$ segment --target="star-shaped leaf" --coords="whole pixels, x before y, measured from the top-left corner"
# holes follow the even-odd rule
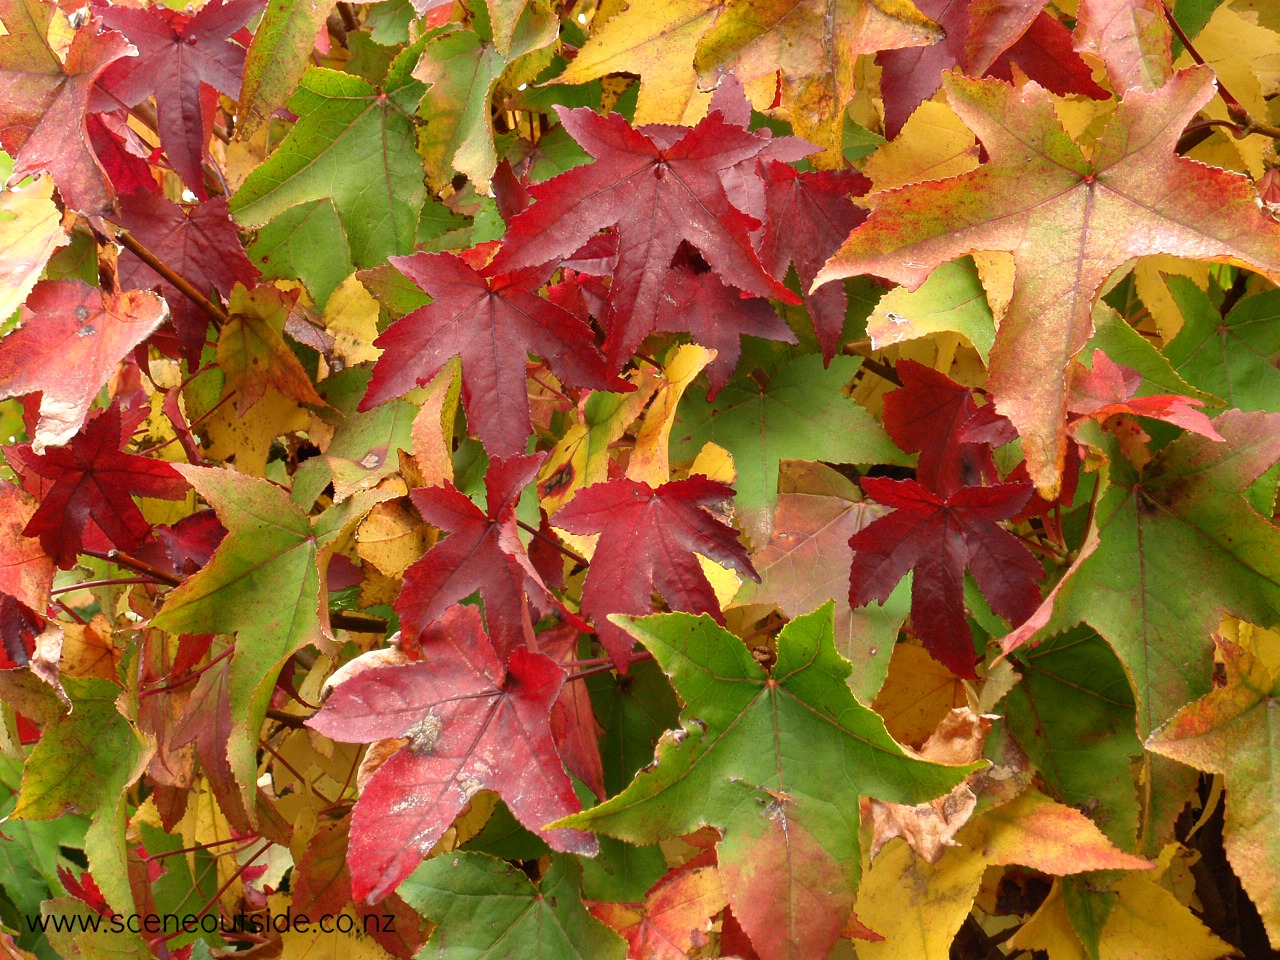
[[[598,849],[595,838],[578,830],[546,829],[547,823],[581,809],[552,737],[550,713],[564,679],[564,671],[550,658],[518,646],[504,666],[485,635],[474,607],[453,607],[439,623],[435,640],[425,651],[428,661],[366,670],[337,685],[320,712],[308,721],[308,725],[333,739],[352,743],[404,737],[408,742],[380,766],[364,789],[354,811],[348,860],[354,898],[375,902],[391,892],[425,857],[473,795],[484,788],[498,792],[516,818],[558,850],[593,855]]]
[[[95,82],[106,68],[135,51],[119,33],[102,31],[100,22],[92,19],[76,32],[63,64],[48,45],[47,34],[53,6],[34,0],[5,0],[0,5],[0,19],[9,33],[0,39],[0,145],[15,157],[12,179],[19,180],[32,174],[49,173],[67,206],[87,214],[105,214],[111,209],[115,194],[105,169],[91,146],[86,116]]]
[[[1198,67],[1185,69],[1154,93],[1131,89],[1100,136],[1089,158],[1058,121],[1048,92],[1033,83],[1017,89],[1005,83],[950,76],[944,81],[953,110],[981,137],[991,159],[976,170],[957,177],[921,183],[887,194],[818,276],[818,281],[870,272],[917,288],[936,265],[973,251],[1007,251],[1013,255],[1017,280],[992,353],[989,385],[998,409],[1012,420],[1021,435],[1030,475],[1047,499],[1057,491],[1064,460],[1068,366],[1091,336],[1093,303],[1109,274],[1131,258],[1159,253],[1242,264],[1280,278],[1280,225],[1259,211],[1246,178],[1177,156],[1174,147],[1185,125],[1216,91],[1212,71]]]
[[[391,258],[393,264],[406,276],[435,299],[396,322],[374,342],[384,351],[359,409],[365,410],[427,382],[454,356],[462,357],[462,395],[470,426],[493,456],[508,458],[524,454],[531,429],[526,366],[528,353],[536,353],[566,384],[613,391],[627,391],[627,384],[608,374],[588,325],[567,311],[535,293],[550,275],[550,268],[520,270],[510,274],[482,275],[464,260],[451,254],[422,254]]]
[[[869,477],[862,480],[863,490],[871,499],[896,509],[857,532],[849,541],[855,553],[851,569],[849,602],[856,607],[875,599],[883,603],[908,570],[914,570],[911,613],[912,629],[932,656],[963,677],[974,677],[975,652],[964,606],[964,570],[969,568],[994,611],[1017,625],[1030,616],[1041,602],[1037,581],[1045,574],[1040,564],[1020,540],[997,524],[1021,511],[1031,496],[1031,488],[1024,483],[965,488],[943,498],[913,480],[896,481]]]
[[[449,533],[406,571],[404,585],[394,606],[404,629],[415,635],[445,614],[447,609],[479,590],[485,605],[485,616],[494,645],[502,656],[507,656],[515,646],[527,644],[532,638],[532,624],[527,603],[527,590],[540,599],[551,596],[534,567],[517,531],[516,505],[525,487],[531,482],[544,456],[491,459],[486,478],[488,512],[481,511],[472,501],[451,485],[412,490],[412,501],[425,521]]]
[[[732,71],[742,83],[780,71],[783,101],[789,109],[796,133],[837,154],[840,146],[843,112],[854,92],[854,62],[858,56],[884,50],[928,45],[944,38],[942,29],[907,0],[729,0],[722,15],[700,41],[695,61],[704,88],[714,86],[725,72]]]
[[[187,483],[173,466],[163,461],[119,452],[126,439],[119,407],[113,406],[93,418],[66,446],[48,448],[43,455],[36,454],[29,444],[7,447],[5,453],[11,467],[21,476],[28,491],[39,490],[40,506],[22,531],[29,537],[38,537],[46,552],[64,569],[72,567],[87,533],[101,532],[110,544],[127,551],[140,545],[151,529],[131,495],[181,500],[187,493]]]
[[[1280,788],[1280,714],[1275,707],[1280,694],[1280,677],[1246,649],[1221,639],[1218,648],[1226,669],[1226,684],[1182,709],[1146,742],[1148,749],[1201,770],[1224,775],[1227,795],[1223,842],[1230,862],[1263,919],[1272,947],[1280,950],[1280,882],[1268,866],[1280,856],[1280,808],[1274,800]]]
[[[0,399],[41,391],[40,418],[31,446],[39,454],[47,447],[67,443],[82,428],[95,398],[115,373],[121,360],[155,331],[169,314],[165,302],[154,294],[137,289],[109,295],[78,280],[54,280],[41,282],[27,298],[22,326],[0,341]]]
[[[776,662],[768,673],[740,640],[707,618],[677,614],[619,621],[650,650],[683,700],[682,728],[662,736],[653,766],[638,774],[625,791],[601,805],[561,821],[561,825],[596,830],[636,843],[651,843],[711,825],[721,830],[720,872],[730,904],[764,958],[824,956],[837,939],[852,910],[860,870],[858,796],[869,796],[900,803],[922,803],[951,789],[976,766],[950,767],[927,763],[909,754],[889,736],[880,717],[856,700],[845,683],[850,666],[834,652],[830,606],[788,623],[778,638]]]
[[[760,223],[730,203],[722,178],[726,171],[764,151],[771,141],[731,122],[716,110],[692,129],[653,126],[634,128],[616,113],[603,118],[588,108],[558,110],[564,127],[596,160],[529,189],[536,202],[513,220],[490,270],[497,273],[570,256],[604,227],[618,227],[618,251],[604,324],[608,332],[604,351],[615,370],[627,360],[645,337],[656,329],[669,267],[682,241],[688,241],[724,281],[747,292],[797,302],[794,295],[764,271],[749,235]]]
[[[634,642],[632,636],[606,619],[612,613],[641,614],[652,610],[652,594],[656,590],[672,609],[695,613],[709,613],[720,623],[724,622],[714,591],[696,559],[699,554],[754,580],[759,580],[734,530],[706,509],[733,496],[733,488],[697,476],[652,487],[647,483],[621,479],[587,487],[553,517],[553,525],[579,535],[602,534],[583,588],[582,613],[593,621],[602,642],[620,668],[626,668]]]

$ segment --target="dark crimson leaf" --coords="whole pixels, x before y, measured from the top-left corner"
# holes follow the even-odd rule
[[[202,199],[207,196],[201,168],[212,128],[217,91],[235,99],[239,95],[246,48],[228,41],[262,5],[262,0],[212,0],[192,18],[160,6],[143,9],[113,6],[99,10],[104,24],[123,33],[138,50],[139,56],[117,64],[101,78],[101,86],[124,105],[134,106],[152,94],[156,96],[158,132],[169,161],[189,189]]]
[[[891,437],[904,451],[920,453],[916,480],[945,499],[965,487],[999,480],[990,446],[986,442],[971,442],[966,431],[979,411],[970,389],[953,381],[944,374],[912,360],[902,360],[895,366],[904,386],[886,394],[884,402],[884,425]]]
[[[179,205],[153,193],[135,193],[120,199],[120,214],[113,219],[146,248],[207,296],[212,290],[226,298],[238,281],[251,288],[261,274],[248,258],[228,213],[226,198],[217,197],[195,205]],[[209,322],[207,314],[135,256],[129,253],[122,257],[119,276],[124,287],[159,288],[170,306],[170,317],[186,357],[195,364],[203,347]]]
[[[532,428],[528,400],[526,360],[530,351],[541,357],[555,374],[570,385],[625,393],[630,387],[607,372],[589,327],[569,312],[535,294],[551,274],[551,267],[495,275],[491,268],[484,276],[454,254],[421,254],[389,258],[401,272],[434,298],[432,303],[401,318],[374,342],[384,350],[359,410],[365,411],[430,380],[454,355],[462,358],[462,395],[469,423],[492,456],[508,458],[523,454]]]
[[[534,636],[526,594],[551,597],[519,537],[515,507],[524,488],[530,483],[544,459],[542,455],[490,461],[487,477],[487,514],[451,484],[412,490],[412,500],[424,520],[450,534],[406,570],[404,585],[394,606],[404,629],[413,636],[421,633],[452,606],[478,590],[484,600],[486,621],[496,649],[506,658],[514,647],[527,644]]]
[[[652,611],[652,594],[656,590],[673,610],[711,614],[720,624],[724,622],[715,594],[696,558],[700,554],[758,582],[759,578],[734,530],[706,508],[734,496],[731,487],[697,476],[654,487],[625,478],[588,486],[554,516],[553,525],[579,535],[601,534],[583,589],[582,613],[593,621],[601,641],[620,668],[626,668],[634,642],[632,636],[606,619],[611,613],[641,615]]]
[[[760,236],[760,255],[765,267],[780,279],[785,279],[789,265],[794,264],[803,290],[808,291],[816,274],[854,228],[865,219],[866,213],[851,202],[850,197],[864,195],[871,183],[857,171],[800,172],[788,164],[770,160],[760,164],[760,173],[765,185],[766,214]],[[847,308],[847,296],[842,282],[827,284],[803,296],[825,358],[829,362],[838,347]]]
[[[115,193],[100,160],[93,152],[85,117],[95,81],[110,65],[129,54],[129,43],[116,32],[102,32],[98,21],[90,21],[75,34],[63,64],[48,45],[47,32],[55,6],[35,0],[0,0],[0,19],[9,33],[0,39],[0,147],[14,156],[13,180],[48,172],[67,206],[88,214],[105,214],[111,209]]]
[[[354,743],[404,737],[408,742],[380,767],[364,788],[353,814],[347,863],[352,875],[352,897],[374,902],[387,895],[420,863],[473,795],[484,788],[498,793],[518,820],[558,850],[593,856],[599,846],[593,836],[577,830],[543,830],[544,825],[581,809],[554,743],[550,726],[550,711],[564,681],[564,671],[546,656],[516,647],[505,669],[483,631],[474,607],[454,607],[439,621],[439,640],[431,646],[426,662],[365,670],[337,686],[322,709],[307,724],[332,739]]]
[[[1033,491],[1028,483],[964,488],[943,499],[915,481],[863,478],[862,487],[867,496],[896,510],[868,525],[849,539],[854,554],[850,579],[850,604],[856,607],[873,600],[883,603],[906,572],[913,570],[911,626],[932,656],[962,677],[973,678],[976,655],[966,617],[963,597],[965,568],[970,569],[992,609],[1016,625],[1031,615],[1041,603],[1037,580],[1045,574],[1040,564],[1020,540],[997,524],[1024,508]]]
[[[588,108],[557,109],[564,127],[596,160],[529,189],[536,202],[514,219],[490,271],[507,271],[570,256],[602,228],[618,227],[618,250],[607,315],[605,353],[612,368],[620,368],[647,335],[657,329],[668,272],[681,241],[688,241],[723,280],[750,293],[798,302],[794,295],[765,272],[749,238],[760,222],[731,204],[722,179],[726,171],[766,150],[771,141],[726,121],[722,113],[714,111],[692,129],[656,125],[634,128],[616,113],[603,118]]]
[[[38,454],[47,446],[67,443],[81,428],[97,395],[118,368],[121,359],[156,330],[168,313],[164,302],[152,293],[136,290],[104,295],[100,290],[77,280],[52,280],[39,283],[26,300],[22,326],[0,342],[0,399],[41,391],[40,418],[32,443]]]
[[[163,461],[119,452],[126,439],[119,408],[114,406],[95,416],[67,446],[49,448],[44,455],[35,454],[29,444],[6,447],[6,457],[28,490],[40,489],[40,505],[22,533],[30,537],[38,537],[46,552],[65,570],[74,564],[87,530],[100,531],[112,545],[128,551],[140,545],[151,529],[131,495],[181,500],[189,489],[186,481],[171,465]]]

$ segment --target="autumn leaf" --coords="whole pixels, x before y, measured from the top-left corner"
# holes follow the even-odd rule
[[[484,636],[475,608],[455,607],[444,618],[445,634],[426,653],[426,662],[369,669],[336,686],[320,712],[307,723],[323,734],[346,743],[405,737],[407,743],[378,769],[359,799],[354,812],[348,858],[354,898],[376,903],[413,871],[475,793],[485,788],[498,792],[518,819],[557,849],[591,855],[597,850],[594,838],[577,830],[545,829],[547,824],[581,808],[551,736],[550,712],[565,675],[551,659],[518,646],[504,666]]]
[[[982,139],[991,160],[968,175],[915,185],[880,197],[875,210],[819,274],[815,283],[869,272],[917,288],[935,266],[975,250],[1005,250],[1013,255],[1017,281],[991,356],[990,390],[998,408],[1019,428],[1031,478],[1048,498],[1057,491],[1065,453],[1066,371],[1092,332],[1091,312],[1100,287],[1112,271],[1133,257],[1162,253],[1248,265],[1280,277],[1280,226],[1256,209],[1248,183],[1239,176],[1175,156],[1179,132],[1215,91],[1211,72],[1190,67],[1152,94],[1135,88],[1127,93],[1088,159],[1062,127],[1043,88],[1031,83],[1018,90],[1004,83],[949,76],[944,83],[952,107]],[[1065,246],[1082,266],[1079,271],[1056,270]]]
[[[600,534],[602,547],[596,552],[583,587],[582,613],[591,619],[606,649],[619,667],[625,670],[634,641],[631,635],[605,618],[614,613],[641,614],[652,610],[652,594],[656,590],[672,609],[709,614],[719,623],[724,622],[714,591],[697,561],[698,554],[732,569],[747,578],[758,579],[745,550],[738,542],[734,531],[707,508],[733,496],[732,488],[698,476],[654,486],[625,478],[587,487],[553,517],[553,525],[579,535]]]
[[[75,279],[41,282],[28,298],[22,326],[0,341],[0,399],[40,392],[40,419],[31,446],[38,455],[48,447],[66,444],[83,428],[95,398],[117,369],[121,360],[155,331],[167,317],[167,306],[157,295],[138,290],[107,295]]]

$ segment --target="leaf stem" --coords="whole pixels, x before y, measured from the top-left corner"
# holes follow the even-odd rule
[[[330,625],[336,628],[363,633],[385,633],[389,623],[386,619],[370,615],[349,613],[344,611],[332,611],[329,615]]]
[[[177,586],[183,582],[183,578],[169,573],[123,551],[113,549],[105,552],[86,550],[81,551],[84,555],[109,562],[115,565],[156,579],[173,586]]]
[[[861,354],[862,368],[900,387],[904,385],[902,381],[892,366]]]
[[[610,661],[566,676],[565,682],[581,680],[591,676],[611,671],[615,669],[611,658],[606,658]],[[631,657],[629,664],[645,662],[654,659],[653,655],[648,651],[643,651]]]
[[[127,578],[114,578],[86,581],[62,587],[55,588],[50,591],[50,595],[54,596],[75,591],[105,586],[140,584],[149,584],[160,585],[164,583],[151,577],[129,577]]]
[[[122,232],[116,235],[116,240],[140,259],[221,325],[227,323],[230,318],[226,312],[201,293],[197,288],[170,268],[130,234]]]

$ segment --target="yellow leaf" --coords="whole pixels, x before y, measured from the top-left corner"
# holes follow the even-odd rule
[[[654,488],[670,480],[669,445],[670,433],[681,397],[693,380],[716,356],[716,351],[694,344],[685,344],[674,349],[666,362],[656,395],[645,415],[628,464],[626,475],[631,480],[646,482]]]
[[[376,505],[361,523],[357,532],[357,554],[388,577],[402,576],[406,568],[422,556],[428,546],[426,529],[418,517],[402,501],[397,500]]]
[[[923,180],[940,179],[968,172],[978,166],[978,148],[973,134],[948,105],[934,101],[925,101],[912,115],[894,140],[881,146],[867,160],[862,172],[873,181],[873,191],[880,192]]]
[[[114,646],[112,628],[106,617],[99,612],[87,625],[68,620],[61,623],[63,634],[60,665],[60,672],[64,675],[79,677],[93,676],[112,681],[118,681],[117,668],[122,652]]]
[[[296,298],[268,285],[258,286],[251,292],[238,283],[232,293],[229,304],[230,319],[223,327],[217,344],[217,360],[226,378],[228,389],[235,391],[235,410],[241,416],[262,398],[269,387],[302,403],[324,406],[324,402],[315,391],[310,378],[284,340],[282,334],[286,317]]]
[[[363,921],[348,908],[327,921],[330,927],[328,931],[321,929],[318,916],[309,918],[304,930],[301,923],[291,924],[290,928],[281,934],[279,960],[392,960],[391,955],[380,946],[376,940],[363,934]],[[268,908],[273,919],[284,916],[287,912],[296,917],[306,909],[295,909],[289,894],[275,894],[268,898]]]
[[[1088,954],[1078,938],[1066,907],[1060,880],[1055,880],[1048,896],[1035,913],[1008,942],[1011,950],[1036,950],[1046,952],[1049,960],[1089,960]]]
[[[1166,343],[1174,338],[1181,328],[1184,319],[1161,274],[1170,274],[1188,277],[1203,290],[1207,289],[1210,267],[1209,263],[1189,261],[1166,255],[1140,258],[1134,269],[1134,277],[1138,296],[1147,308],[1161,336]]]
[[[377,323],[379,316],[379,307],[377,302],[354,274],[344,281],[331,295],[324,309],[324,325],[334,338],[333,354],[349,366],[368,361],[376,361],[383,351],[373,345],[373,340],[378,336]]]
[[[51,199],[53,185],[52,178],[44,177],[36,184],[27,186],[20,192],[9,190],[0,193],[0,318],[9,318],[26,298],[55,250],[69,241],[61,225],[61,214]]]
[[[307,411],[269,386],[260,401],[256,403],[242,416],[236,415],[231,403],[222,404],[209,418],[207,424],[209,442],[206,452],[211,459],[223,461],[233,458],[235,467],[239,472],[261,478],[266,476],[267,459],[273,440],[286,433],[305,430],[310,421]]]
[[[860,922],[884,938],[881,942],[858,942],[857,949],[859,960],[947,960],[952,939],[970,912],[986,866],[979,856],[961,848],[950,849],[936,865],[919,858],[902,839],[894,839],[874,860],[859,887],[855,912]]]
[[[1100,937],[1099,952],[1101,960],[1215,960],[1234,953],[1232,946],[1216,936],[1168,891],[1141,874],[1130,874],[1119,881],[1113,889],[1120,896]]]
[[[716,20],[723,6],[715,0],[638,0],[597,28],[559,79],[562,83],[579,84],[613,73],[639,74],[641,78],[634,123],[696,124],[706,113],[711,94],[698,91],[698,76],[693,67],[694,52],[700,39]]]
[[[873,703],[873,709],[882,716],[891,735],[902,744],[920,745],[929,738],[952,709],[968,705],[968,697],[963,682],[944,666],[935,660],[920,646],[910,643],[899,643],[893,648],[887,680]]]

